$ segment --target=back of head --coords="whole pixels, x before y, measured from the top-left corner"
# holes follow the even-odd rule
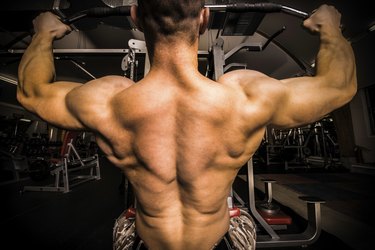
[[[200,13],[204,5],[205,0],[138,0],[138,8],[139,12],[138,14],[146,35],[149,35],[154,41],[161,38],[176,37],[184,38],[184,40],[193,43],[198,36],[199,28],[199,19]]]

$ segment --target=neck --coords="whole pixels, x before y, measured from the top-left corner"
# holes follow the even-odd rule
[[[191,45],[181,42],[168,43],[164,43],[160,42],[156,43],[150,54],[151,68],[152,71],[161,71],[165,73],[170,73],[176,76],[180,74],[190,74],[193,72],[198,72],[198,40],[195,43]]]

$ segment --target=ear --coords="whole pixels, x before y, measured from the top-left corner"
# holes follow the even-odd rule
[[[200,14],[200,26],[199,31],[200,35],[204,34],[208,26],[209,20],[210,12],[209,8],[205,8],[207,7],[203,8]]]
[[[136,28],[142,32],[143,32],[143,29],[141,25],[140,24],[138,14],[138,6],[136,5],[132,5],[130,10],[131,18],[133,22],[136,27]]]

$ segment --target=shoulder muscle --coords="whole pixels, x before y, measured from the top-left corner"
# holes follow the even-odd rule
[[[269,122],[280,107],[280,105],[287,96],[287,89],[284,83],[276,79],[270,77],[260,72],[249,70],[237,70],[224,75],[219,80],[219,82],[235,88],[241,93],[246,96],[246,107],[254,112],[251,112],[252,116],[256,115],[259,119],[266,123]]]
[[[70,92],[67,98],[67,104],[69,109],[77,116],[81,123],[90,128],[96,130],[102,121],[109,121],[108,119],[112,112],[111,102],[117,94],[131,86],[134,82],[124,77],[118,76],[107,76],[105,77],[93,80]]]

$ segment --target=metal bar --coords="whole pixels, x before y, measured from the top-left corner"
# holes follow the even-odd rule
[[[269,235],[271,239],[272,240],[276,240],[280,239],[280,237],[262,217],[257,210],[255,204],[254,183],[253,164],[252,159],[250,159],[247,164],[248,176],[248,184],[249,202],[249,206],[251,213],[266,231]]]
[[[129,53],[129,50],[127,49],[53,49],[53,53],[56,54],[122,54]],[[24,49],[11,49],[7,51],[9,52],[7,53],[14,54],[24,54],[26,50]]]
[[[241,197],[237,194],[238,193],[233,190],[233,196],[241,205],[241,206],[245,207],[245,200],[244,202],[242,198],[241,200]]]
[[[60,187],[46,186],[25,186],[23,189],[23,191],[39,191],[56,192],[60,192],[64,191],[64,188]]]
[[[96,77],[87,70],[81,65],[79,63],[72,59],[70,59],[68,60],[72,63],[82,71],[93,79],[96,79]]]
[[[218,38],[212,47],[213,52],[214,68],[214,80],[218,80],[224,73],[225,58],[223,48],[224,41],[222,38]]]
[[[107,54],[111,55],[112,54],[121,54],[121,55],[129,53],[129,49],[53,49],[53,53],[56,54]],[[9,49],[9,50],[5,52],[1,52],[0,54],[24,54],[26,50],[24,49]],[[207,51],[199,50],[198,53],[199,56],[208,56],[209,52]],[[145,54],[145,52],[136,52],[141,54]]]
[[[259,52],[262,51],[263,47],[264,46],[260,43],[249,42],[245,42],[238,45],[231,50],[227,53],[226,53],[224,57],[224,61],[227,60],[239,51],[246,48],[247,49],[250,51],[255,51]]]
[[[228,71],[230,68],[235,67],[239,67],[247,69],[245,68],[247,68],[247,64],[245,63],[233,63],[226,65],[224,68],[224,73]]]
[[[232,11],[245,13],[246,12],[263,12],[268,13],[281,12],[297,17],[302,18],[304,19],[309,17],[309,14],[305,12],[287,6],[271,3],[259,3],[253,4],[241,3],[237,3],[235,4],[223,4],[219,5],[213,4],[206,4],[205,7],[210,9],[210,11],[215,12],[232,12]]]
[[[226,12],[227,5],[223,4],[224,5],[207,4],[206,3],[205,7],[210,9],[210,11],[217,12]]]
[[[96,162],[96,179],[99,180],[101,179],[101,175],[99,162],[99,158],[98,154],[95,154]]]
[[[62,171],[63,173],[64,192],[64,193],[68,193],[70,191],[69,182],[68,164],[68,160],[67,157],[64,157],[64,163]]]
[[[17,81],[6,76],[0,75],[0,80],[1,80],[8,83],[16,85],[18,85],[18,82]]]
[[[265,181],[265,194],[267,202],[270,203],[273,201],[272,187],[272,183],[275,181]]]
[[[282,6],[282,7],[281,11],[291,15],[293,15],[304,19],[309,17],[309,14],[305,12],[299,10],[286,6]]]
[[[284,234],[280,235],[280,240],[273,240],[268,236],[262,235],[258,235],[257,240],[257,248],[274,247],[280,247],[305,246],[310,245],[315,242],[319,237],[321,233],[321,213],[320,204],[325,202],[324,201],[314,197],[299,197],[307,202],[308,218],[308,223],[307,227],[303,233],[297,234]]]

